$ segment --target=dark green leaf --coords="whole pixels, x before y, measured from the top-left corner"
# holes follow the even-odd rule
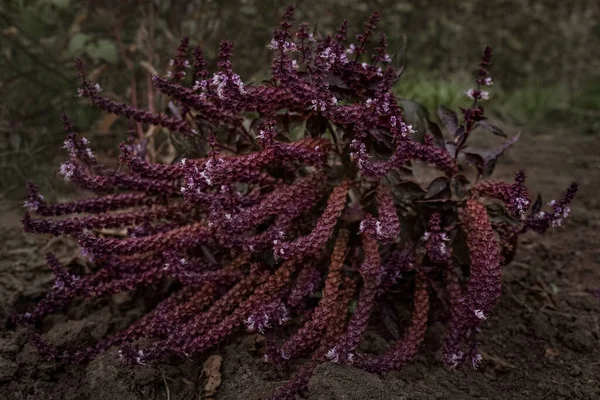
[[[444,142],[445,142],[443,134],[438,125],[430,121],[428,121],[428,130],[427,132],[433,136],[434,142],[438,147],[443,149],[445,146],[444,147]]]
[[[465,152],[464,154],[466,159],[468,163],[476,167],[479,173],[482,174],[485,166],[485,162],[484,158],[480,155],[476,153],[469,153]]]
[[[542,201],[542,197],[540,193],[538,193],[537,197],[532,207],[532,214],[536,214],[541,210],[543,199]]]
[[[466,240],[466,234],[462,229],[458,229],[455,236],[453,237],[451,242],[452,246],[452,254],[454,258],[455,258],[459,265],[465,266],[470,264],[470,255]]]
[[[320,114],[313,114],[306,123],[306,130],[310,135],[310,136],[314,138],[319,137],[324,134],[328,126],[328,120]]]
[[[442,194],[449,195],[449,181],[447,177],[436,177],[431,183],[428,187],[425,195],[425,199],[431,199]]]
[[[388,301],[386,301],[381,304],[381,319],[384,325],[388,331],[395,340],[400,340],[400,335],[399,320],[395,309],[393,305]]]
[[[495,203],[486,206],[487,211],[491,221],[505,223],[509,225],[515,226],[519,225],[519,222],[509,215],[506,211],[505,207],[500,204]]]
[[[332,74],[334,73],[330,73],[327,77],[327,80],[330,86],[342,89],[348,89],[348,87],[341,77]]]
[[[425,107],[421,104],[411,100],[404,99],[400,100],[400,105],[403,111],[403,115],[405,122],[411,125],[416,132],[414,139],[417,141],[422,142],[425,134],[427,132],[429,115]]]
[[[438,117],[447,130],[454,136],[459,128],[457,115],[454,111],[447,108],[443,106],[439,106],[437,112]]]
[[[80,56],[89,40],[90,40],[90,35],[83,33],[77,33],[70,39],[68,47],[71,56]]]
[[[519,139],[520,135],[521,134],[517,134],[504,142],[502,145],[488,152],[484,157],[485,161],[482,175],[485,177],[489,177],[492,174],[496,164],[499,157]]]
[[[294,124],[289,133],[290,139],[293,141],[299,140],[305,137],[306,125],[306,119],[300,122],[302,123]]]
[[[445,148],[448,153],[453,156],[455,156],[454,155],[456,151],[456,143],[453,142],[455,141],[446,141],[445,144]]]
[[[506,139],[507,135],[500,128],[496,126],[491,124],[487,121],[483,120],[478,122],[477,126],[487,130],[491,132],[495,135],[505,137]]]
[[[89,56],[99,61],[103,61],[108,63],[112,65],[116,64],[118,60],[118,51],[116,46],[114,42],[108,39],[100,39],[94,44],[89,44],[87,47],[87,52]]]
[[[394,194],[404,199],[409,198],[421,198],[427,191],[421,187],[416,181],[410,180],[405,180],[393,185],[392,187]]]
[[[469,181],[464,175],[460,174],[455,176],[453,182],[453,187],[455,195],[459,198],[461,198],[465,196],[468,191],[468,186],[470,182]]]
[[[458,137],[462,137],[460,136],[464,135],[465,131],[463,127],[459,127],[455,133],[455,138]]]

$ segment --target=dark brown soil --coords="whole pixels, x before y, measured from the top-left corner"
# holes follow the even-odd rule
[[[480,336],[484,363],[479,370],[449,371],[441,363],[440,344],[444,335],[444,323],[434,321],[416,358],[403,370],[381,377],[344,366],[326,363],[317,369],[303,398],[318,399],[528,399],[600,399],[600,292],[593,293],[600,288],[600,198],[597,186],[600,182],[600,140],[596,137],[557,133],[550,135],[527,134],[501,162],[495,176],[509,179],[519,166],[526,168],[530,177],[529,186],[532,191],[540,191],[546,200],[557,197],[572,179],[580,181],[581,189],[565,226],[542,237],[528,235],[520,240],[519,253],[514,262],[505,268],[503,297]],[[8,323],[8,315],[32,306],[52,284],[52,278],[44,263],[43,254],[50,249],[66,262],[76,253],[74,245],[66,241],[22,234],[18,221],[21,211],[3,211],[0,235],[0,399],[206,399],[204,390],[208,377],[202,373],[204,358],[193,360],[170,360],[159,364],[131,368],[121,365],[114,349],[83,366],[63,366],[44,361],[27,341],[27,331]],[[260,399],[291,377],[294,368],[278,369],[263,363],[260,356],[260,336],[238,336],[210,353],[223,356],[222,382],[213,399]],[[44,322],[45,337],[55,345],[61,347],[92,340],[129,323],[146,308],[144,299],[116,297],[73,306],[66,315],[53,316]],[[372,329],[362,345],[363,349],[380,350],[386,347],[385,334]]]

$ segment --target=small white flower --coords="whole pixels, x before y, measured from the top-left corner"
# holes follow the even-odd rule
[[[25,200],[23,207],[31,211],[36,211],[39,209],[40,205],[41,204],[37,201],[33,201],[27,200],[26,202]]]
[[[139,350],[137,354],[136,361],[137,363],[141,365],[145,365],[145,362],[143,361],[144,357],[144,353],[143,350]]]
[[[335,363],[338,363],[339,361],[339,353],[336,347],[332,347],[334,348],[329,349],[327,353],[326,352],[326,357],[331,361]]]
[[[402,122],[400,128],[401,136],[404,137],[409,136],[407,135],[412,135],[416,133],[412,126],[413,125],[409,125]]]
[[[450,363],[450,368],[456,368],[462,359],[464,355],[465,354],[461,351],[457,352],[459,353],[455,353],[450,356],[449,365]]]
[[[488,100],[490,96],[488,92],[481,90],[470,89],[465,93],[469,98],[474,99],[476,98],[484,100]]]
[[[67,139],[64,141],[64,145],[63,148],[64,148],[70,152],[71,152],[75,149],[75,145],[73,141],[69,139]]]
[[[64,162],[66,163],[61,164],[60,170],[60,174],[64,177],[65,181],[69,181],[73,176],[75,172],[76,168],[73,164],[69,162]]]
[[[248,330],[248,331],[253,332],[255,329],[255,322],[256,322],[253,315],[251,315],[244,322]]]
[[[286,41],[283,45],[283,51],[286,52],[294,52],[298,51],[296,44],[292,42]]]
[[[202,171],[200,174],[200,177],[204,179],[204,180],[208,186],[212,186],[212,181],[210,177],[208,175],[206,171]]]
[[[377,237],[381,237],[382,233],[382,225],[380,221],[377,221],[375,225]]]
[[[308,108],[308,110],[312,110],[324,112],[327,108],[327,105],[325,101],[313,99],[312,101],[311,99],[311,104]]]
[[[556,218],[558,219],[553,219],[552,222],[552,227],[560,227],[562,224],[562,218]]]
[[[335,55],[332,51],[331,47],[326,47],[319,55],[319,57],[325,59],[330,59],[332,56],[335,57]]]
[[[231,79],[232,80],[230,80],[233,85],[237,86],[238,90],[240,94],[246,94],[245,88],[244,84],[239,75],[235,74],[232,74]]]
[[[364,61],[361,65],[363,69],[367,69],[369,65],[370,64],[368,64],[365,62]]]
[[[387,113],[389,110],[389,103],[386,101],[384,101],[381,105],[381,110],[383,113]]]
[[[484,80],[484,85],[489,86],[493,85],[493,82],[491,77],[486,77]]]
[[[347,57],[346,53],[342,53],[339,57],[339,62],[343,64],[347,64],[349,61]]]
[[[477,309],[473,311],[475,315],[478,319],[483,320],[487,319],[487,318],[481,309]]]
[[[520,217],[520,219],[525,219],[525,211],[529,205],[529,201],[525,198],[519,197],[515,199],[515,205],[517,210]]]
[[[350,44],[348,48],[347,50],[346,48],[346,53],[348,54],[352,54],[356,51],[356,47],[355,44]]]
[[[441,242],[443,243],[439,243],[438,248],[439,253],[442,255],[446,255],[447,253],[447,248],[445,244],[445,243]]]
[[[392,61],[392,60],[389,54],[386,53],[383,57],[384,58],[380,61],[388,63]]]
[[[206,80],[202,80],[200,81],[196,80],[194,85],[193,90],[197,91],[200,90],[206,90],[208,83]]]
[[[278,49],[279,47],[279,43],[274,39],[271,40],[271,41],[266,47],[272,50]]]

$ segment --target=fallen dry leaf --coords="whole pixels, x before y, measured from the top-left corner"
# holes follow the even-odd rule
[[[545,351],[544,356],[547,358],[552,359],[558,356],[559,355],[559,351],[558,350],[554,348],[549,347],[545,349]]]
[[[202,373],[207,376],[208,380],[204,388],[203,398],[212,398],[215,394],[217,389],[221,384],[221,375],[220,370],[222,363],[223,358],[219,355],[213,355],[208,358],[203,365],[203,369]]]

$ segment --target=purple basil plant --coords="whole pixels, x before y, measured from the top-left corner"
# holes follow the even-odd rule
[[[503,131],[487,122],[481,102],[489,98],[491,49],[486,48],[475,78],[475,87],[466,92],[472,104],[458,114],[443,107],[437,111],[446,133],[430,120],[418,130],[403,115],[403,106],[392,90],[402,71],[393,67],[384,34],[373,44],[378,15],[374,12],[354,41],[347,38],[348,22],[344,22],[333,36],[316,39],[305,22],[293,31],[293,7],[288,7],[268,47],[274,51],[270,79],[259,85],[245,84],[231,66],[232,42],[220,43],[217,72],[209,73],[201,48],[188,52],[188,39],[183,40],[166,76],[153,76],[154,87],[172,100],[169,114],[156,114],[102,97],[100,86],[88,80],[81,61],[77,62],[81,83],[79,94],[101,109],[204,145],[204,154],[168,165],[149,162],[144,141],[120,144],[120,160],[130,171],[113,170],[99,163],[85,138],[78,135],[67,117],[63,116],[69,158],[59,169],[65,179],[94,194],[86,199],[50,205],[32,184],[22,224],[27,232],[73,236],[93,266],[88,274],[76,275],[49,253],[47,260],[55,275],[55,287],[29,312],[15,318],[28,325],[66,307],[74,298],[92,298],[167,283],[172,290],[153,310],[125,329],[99,341],[93,346],[57,351],[36,334],[32,340],[45,355],[61,362],[84,363],[113,346],[118,346],[124,363],[146,364],[170,355],[189,356],[201,354],[241,329],[267,334],[264,361],[280,365],[311,355],[295,376],[272,396],[275,400],[291,398],[307,384],[315,367],[326,361],[349,364],[378,374],[400,369],[415,355],[426,331],[432,291],[443,298],[449,322],[443,346],[444,363],[455,369],[466,363],[476,367],[483,360],[477,349],[477,333],[501,296],[501,269],[512,260],[519,235],[531,230],[541,234],[567,216],[578,185],[573,184],[543,211],[541,199],[532,202],[525,184],[525,171],[517,172],[513,184],[489,179],[499,156],[519,138],[508,138],[500,147],[484,153],[469,150],[468,137],[483,129],[504,137]],[[371,318],[401,288],[414,293],[412,321],[384,354],[365,354],[356,350]],[[105,229],[128,228],[124,237],[107,237]]]

